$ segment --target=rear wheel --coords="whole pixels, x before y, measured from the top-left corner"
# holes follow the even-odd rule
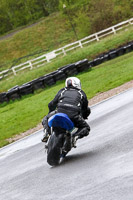
[[[61,153],[62,153],[61,151],[62,145],[63,147],[64,134],[59,134],[57,135],[54,131],[50,138],[48,144],[47,159],[48,164],[52,166],[58,165],[60,161]]]

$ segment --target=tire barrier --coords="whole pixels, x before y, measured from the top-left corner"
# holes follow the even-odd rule
[[[102,63],[103,62],[103,58],[101,57],[99,57],[93,60],[93,66],[96,66]]]
[[[120,48],[118,48],[117,51],[117,55],[120,56],[124,55],[125,51],[126,50],[122,47]]]
[[[101,58],[103,63],[104,62],[105,62],[109,60],[109,55],[110,54],[106,53],[104,54],[103,54]]]
[[[55,82],[59,81],[60,80],[64,80],[66,78],[66,74],[61,70],[59,69],[58,71],[57,69],[53,75],[53,78]]]
[[[76,68],[78,72],[78,73],[84,71],[89,68],[88,61],[88,59],[84,59],[84,60],[79,61],[75,63]]]
[[[44,86],[50,86],[55,84],[56,83],[53,77],[54,73],[55,72],[48,74],[41,78],[43,80]]]
[[[9,100],[7,96],[7,93],[5,92],[1,93],[0,94],[0,103],[8,102]]]
[[[8,100],[11,100],[20,99],[21,97],[20,91],[18,86],[15,86],[15,87],[9,90],[8,89],[7,96]]]
[[[21,96],[27,95],[33,93],[34,93],[34,91],[32,85],[29,83],[25,83],[27,84],[23,84],[22,86],[19,86],[19,92]]]
[[[115,50],[113,50],[109,52],[109,59],[113,59],[117,57],[117,51]]]
[[[121,56],[129,52],[133,51],[133,41],[132,41],[121,47],[112,50],[107,53],[102,54],[95,58],[94,60],[88,61],[88,59],[81,60],[75,63],[64,66],[55,71],[45,75],[37,79],[35,79],[31,81],[20,86],[16,86],[10,89],[6,92],[0,93],[0,103],[8,102],[11,100],[20,99],[21,97],[22,96],[30,94],[33,94],[35,90],[42,88],[46,88],[45,87],[54,85],[57,81],[66,79],[67,77],[75,75],[92,67],[94,67],[104,62],[115,58],[119,56]]]
[[[125,53],[128,53],[132,51],[133,49],[132,50],[133,44],[128,44],[127,46],[123,47],[125,51]]]
[[[89,68],[94,67],[94,61],[92,60],[93,61],[89,61],[88,64]]]
[[[67,76],[65,77],[71,76],[77,74],[78,74],[77,66],[73,63],[74,64],[70,64],[60,68],[59,70],[60,70]]]
[[[33,91],[41,88],[44,88],[44,81],[40,78],[33,80],[27,84],[30,84],[32,87]]]

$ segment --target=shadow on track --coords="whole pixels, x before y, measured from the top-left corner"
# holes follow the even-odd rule
[[[64,165],[68,165],[77,163],[81,161],[81,163],[86,160],[90,160],[97,156],[98,153],[99,155],[99,152],[97,151],[90,151],[88,152],[81,153],[70,155],[68,154],[63,161],[63,162],[56,166],[51,167],[51,169],[53,169],[61,167]]]
[[[61,164],[71,163],[72,162],[77,162],[78,160],[82,160],[81,161],[86,159],[90,159],[94,157],[94,155],[95,157],[98,152],[94,151],[89,151],[91,152],[87,152],[76,154],[70,155],[68,154],[64,160],[65,161]]]

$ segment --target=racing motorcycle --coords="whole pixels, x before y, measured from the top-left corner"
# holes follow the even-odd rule
[[[49,118],[48,123],[48,124],[51,129],[51,134],[45,146],[45,148],[47,152],[47,161],[49,165],[54,166],[58,165],[59,164],[63,161],[65,157],[72,148],[76,148],[76,141],[78,140],[78,136],[75,136],[74,138],[74,133],[76,132],[76,128],[74,128],[74,124],[73,123],[67,115],[63,113],[57,113]]]

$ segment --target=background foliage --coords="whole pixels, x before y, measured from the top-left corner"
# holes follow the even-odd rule
[[[42,17],[45,17],[49,15],[54,12],[59,11],[68,12],[68,9],[71,16],[75,21],[76,25],[78,29],[83,27],[84,26],[80,23],[76,23],[77,21],[78,22],[78,18],[81,19],[85,19],[85,22],[83,24],[87,25],[86,30],[83,31],[87,32],[86,31],[88,26],[91,26],[91,28],[92,29],[88,29],[88,34],[91,30],[91,32],[96,31],[100,29],[102,29],[115,23],[120,20],[121,21],[126,18],[128,18],[132,16],[133,8],[133,0],[77,0],[0,0],[0,34],[2,34],[10,30],[12,30],[20,26],[26,25],[34,22]],[[66,7],[65,11],[63,10],[63,6],[65,3]]]
[[[25,61],[39,56],[43,54],[59,48],[67,44],[87,36],[95,32],[102,30],[132,17],[133,9],[133,0],[66,0],[0,0],[0,35],[3,37],[0,37],[0,71],[7,69],[15,65],[25,62]]]

